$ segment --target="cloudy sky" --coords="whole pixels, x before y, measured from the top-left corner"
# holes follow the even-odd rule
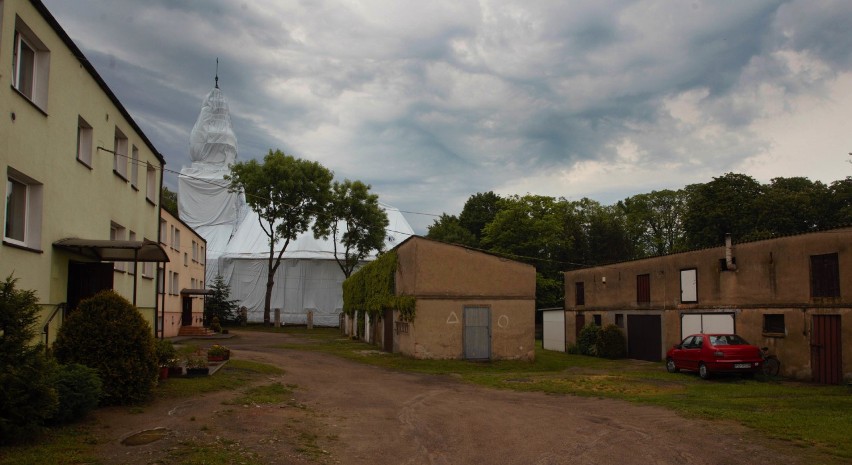
[[[469,195],[490,190],[502,195],[531,193],[576,199],[588,197],[608,205],[633,194],[703,182],[730,171],[748,174],[765,183],[774,177],[801,176],[829,182],[852,175],[852,50],[852,3],[847,0],[658,1],[394,0],[301,1],[43,0],[46,5],[100,73],[166,159],[168,169],[176,171],[189,163],[189,132],[212,85],[218,56],[220,85],[229,100],[241,160],[263,157],[270,148],[323,163],[338,177],[370,182],[382,201],[408,212],[458,214]],[[435,217],[411,213],[406,217],[418,233],[424,233]],[[166,184],[176,190],[176,175],[167,173]]]

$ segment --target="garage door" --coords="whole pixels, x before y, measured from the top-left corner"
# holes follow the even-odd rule
[[[714,333],[735,333],[734,320],[734,313],[705,313],[703,314],[681,314],[681,338],[685,337],[692,334],[703,333],[709,334]]]
[[[562,309],[557,311],[548,311],[542,312],[543,334],[543,349],[563,352],[565,352],[565,313]]]
[[[662,344],[661,333],[661,319],[660,315],[627,315],[628,358],[652,361],[659,361],[661,358],[661,348]]]

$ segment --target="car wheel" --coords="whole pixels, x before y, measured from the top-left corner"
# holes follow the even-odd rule
[[[667,358],[666,363],[666,368],[669,373],[677,373],[680,372],[672,358]]]
[[[710,373],[705,364],[700,362],[699,367],[699,375],[701,379],[705,379],[705,380],[710,378]]]

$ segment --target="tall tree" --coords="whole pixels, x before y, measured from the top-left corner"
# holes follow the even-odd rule
[[[477,246],[478,242],[477,237],[467,229],[461,226],[458,218],[454,215],[449,215],[445,213],[435,220],[432,225],[428,226],[427,238],[448,243],[470,246]]]
[[[347,278],[351,275],[355,267],[374,250],[379,252],[383,250],[388,222],[387,214],[379,205],[378,196],[369,192],[371,187],[359,181],[351,181],[347,179],[342,183],[335,182],[332,189],[332,195],[329,207],[317,217],[314,227],[315,237],[332,238],[335,260]],[[338,250],[338,241],[343,248],[342,252]]]
[[[471,196],[466,202],[458,218],[459,224],[473,234],[478,242],[482,239],[483,231],[486,225],[493,220],[502,207],[503,203],[503,199],[492,191],[482,193],[478,193]]]
[[[247,204],[258,214],[259,224],[268,237],[269,250],[267,262],[267,278],[264,308],[264,323],[269,323],[271,300],[275,275],[287,246],[301,234],[307,231],[314,218],[330,204],[333,173],[319,163],[295,158],[285,154],[279,150],[274,151],[270,150],[262,164],[252,160],[231,165],[231,174],[225,178],[230,182],[230,190],[244,192]]]
[[[162,208],[172,214],[175,218],[179,218],[178,202],[178,198],[177,193],[171,191],[164,185],[161,189],[161,195],[160,200]]]
[[[827,213],[826,208],[829,198],[829,187],[819,181],[813,182],[804,177],[778,178],[772,179],[769,185],[764,186],[763,195],[757,200],[758,212],[755,229],[768,236],[787,235],[811,231],[824,227],[827,222]]]
[[[754,239],[757,232],[755,221],[758,211],[757,202],[763,191],[763,186],[753,178],[744,174],[728,173],[723,176],[715,178],[711,182],[687,186],[687,207],[684,216],[684,225],[689,247],[713,247],[724,243],[725,234],[730,233],[739,240]]]
[[[686,193],[682,190],[661,190],[629,197],[617,203],[618,207],[626,216],[628,234],[633,237],[639,248],[637,252],[641,255],[663,255],[685,249],[684,242],[683,216],[685,209]]]

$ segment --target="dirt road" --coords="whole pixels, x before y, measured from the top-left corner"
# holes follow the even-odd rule
[[[98,411],[102,445],[97,449],[104,462],[119,464],[181,463],[181,453],[188,447],[219,447],[238,452],[265,464],[331,463],[384,465],[414,464],[672,464],[787,464],[808,463],[790,453],[792,446],[761,439],[744,428],[729,422],[710,422],[684,419],[671,411],[613,400],[502,391],[464,384],[450,377],[390,372],[314,352],[274,349],[273,345],[294,341],[292,335],[244,332],[228,342],[233,358],[261,361],[281,367],[287,373],[269,380],[298,385],[289,403],[254,406],[226,405],[221,402],[236,396],[232,391],[210,394],[186,400],[156,402],[141,413],[128,413],[126,408]],[[125,446],[119,442],[130,433],[162,426],[170,431],[165,438],[147,445]]]

